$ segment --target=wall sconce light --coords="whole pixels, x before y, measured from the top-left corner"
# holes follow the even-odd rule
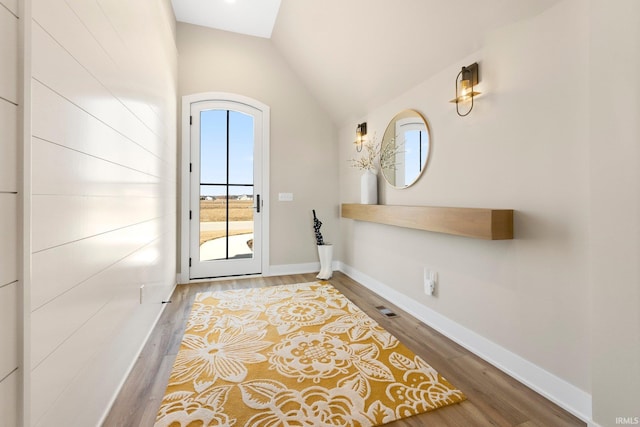
[[[356,150],[357,152],[361,152],[364,139],[367,133],[367,124],[368,123],[364,122],[362,123],[357,125],[356,132],[356,140],[355,142],[356,146]]]
[[[470,65],[462,68],[458,74],[455,81],[456,97],[449,102],[456,103],[456,111],[459,116],[465,116],[469,114],[473,108],[474,104],[474,97],[481,93],[474,91],[474,87],[479,83],[479,66],[477,62]],[[461,114],[459,108],[459,104],[465,102],[471,100],[471,105],[467,113]]]

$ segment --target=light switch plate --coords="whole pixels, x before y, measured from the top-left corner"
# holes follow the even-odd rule
[[[293,201],[293,193],[279,193],[278,196],[278,200],[281,201]]]

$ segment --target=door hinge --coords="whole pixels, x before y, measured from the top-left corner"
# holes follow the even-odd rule
[[[191,115],[190,117],[190,125],[192,125],[192,121],[193,117]]]
[[[192,212],[190,209],[189,216],[189,220],[193,219],[192,218]]]
[[[192,259],[190,256],[189,261],[189,267],[191,267],[192,263]]]
[[[190,172],[192,172],[192,163],[190,163]]]

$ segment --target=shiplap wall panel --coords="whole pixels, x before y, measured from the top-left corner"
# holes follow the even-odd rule
[[[72,398],[62,402],[55,402],[55,406],[60,404],[61,410],[51,415],[47,415],[47,423],[52,426],[64,424],[67,420],[64,413],[73,413],[76,420],[75,425],[82,426],[92,425],[91,413],[100,408],[100,402],[110,396],[102,395],[108,387],[103,387],[94,395],[87,396],[82,390],[80,382],[76,381],[64,393]],[[131,341],[124,339],[123,335],[117,333],[117,328],[123,326],[109,321],[122,310],[129,310],[136,305],[136,301],[127,301],[121,300],[116,303],[111,304],[99,313],[89,324],[86,333],[96,333],[113,336],[120,352],[127,353],[133,350]],[[86,382],[106,384],[111,387],[117,386],[117,372],[114,368],[115,364],[111,363],[103,363],[103,369],[99,371],[90,368],[93,360],[117,360],[121,357],[118,350],[110,349],[109,353],[97,354],[90,362],[83,365],[79,376],[85,378]],[[73,359],[75,354],[59,355],[60,359]],[[130,333],[140,335],[144,330],[131,328]],[[81,406],[70,406],[71,401],[83,401]],[[137,326],[139,322],[129,322]]]
[[[33,260],[31,299],[32,310],[36,311],[44,305],[52,302],[58,297],[133,253],[150,239],[159,235],[162,224],[159,220],[155,220],[121,229],[116,232],[107,233],[56,247],[52,249],[34,253]]]
[[[32,130],[34,136],[99,158],[156,176],[160,176],[163,160],[124,135],[120,133],[37,81],[34,80],[32,90],[33,103],[32,110],[33,121]]]
[[[146,43],[146,48],[136,46],[134,42],[139,39],[139,43],[145,43],[144,38],[121,38],[115,34],[112,20],[107,20],[104,11],[110,8],[110,4],[100,4],[83,0],[66,0],[76,13],[90,20],[93,24],[90,29],[91,34],[109,56],[121,67],[126,67],[130,86],[145,87],[146,101],[144,107],[148,107],[158,118],[151,118],[147,124],[159,134],[161,130],[171,119],[171,113],[160,106],[157,99],[158,89],[166,85],[166,80],[170,77],[171,68],[156,68],[150,73],[149,68],[153,68],[160,60],[151,56],[150,52],[158,50],[159,46],[167,46],[175,43],[172,38],[172,33],[166,34],[158,34],[158,38],[162,43]],[[134,104],[127,104],[135,111],[143,106],[140,101]],[[157,55],[172,55],[171,50],[164,52],[156,52]],[[146,117],[147,113],[143,111],[139,117]],[[119,10],[119,5],[114,1],[113,6]],[[158,17],[158,19],[168,19],[165,17]],[[151,124],[155,122],[155,126]]]
[[[17,371],[13,371],[10,375],[0,382],[0,426],[18,426],[18,415],[17,411],[18,405],[18,397],[19,375]]]
[[[33,233],[32,246],[34,251],[39,251],[100,234],[115,231],[125,227],[154,219],[161,215],[159,211],[159,202],[158,198],[140,197],[44,195],[34,195],[32,202]]]
[[[111,298],[72,335],[67,338],[65,345],[56,347],[49,356],[33,368],[33,383],[41,384],[42,388],[33,391],[34,418],[38,424],[49,425],[75,425],[79,426],[94,425],[95,421],[70,419],[69,414],[76,416],[91,403],[95,404],[96,396],[83,389],[83,385],[89,384],[100,385],[95,391],[102,393],[113,388],[117,383],[119,362],[135,347],[135,343],[125,338],[127,334],[138,336],[145,332],[141,326],[144,322],[131,321],[138,317],[146,317],[153,314],[154,307],[150,305],[140,305],[137,290],[143,270],[147,270],[140,261],[138,253],[131,255],[94,278],[93,282],[108,281],[114,284],[108,290]],[[139,252],[144,253],[149,250],[157,255],[160,254],[160,241],[153,241]],[[147,261],[160,272],[159,264],[162,258],[155,257]],[[105,338],[116,341],[114,346],[105,347],[103,342]],[[56,411],[46,411],[54,407]]]
[[[32,191],[36,195],[43,194],[113,196],[118,195],[125,195],[129,197],[155,197],[158,193],[158,177],[114,163],[47,141],[34,137],[32,148],[32,157],[34,162],[43,166],[33,171],[34,186]],[[84,180],[76,180],[77,176],[84,176]],[[62,163],[66,167],[59,167]]]
[[[17,194],[0,193],[0,230],[2,230],[2,236],[0,239],[0,287],[18,280],[17,259],[17,243],[18,235],[17,231],[18,225],[17,214],[18,198]]]
[[[33,74],[32,85],[33,217],[31,310],[32,414],[33,425],[97,426],[161,309],[160,301],[168,296],[175,283],[176,95],[177,58],[170,21],[168,0],[153,2],[62,0],[33,0]],[[145,284],[146,294],[142,305],[139,301],[139,285]]]
[[[93,76],[35,21],[32,32],[33,49],[39,53],[32,58],[33,78],[40,82],[122,134],[126,135],[131,139],[148,150],[156,154],[161,154],[163,142],[158,140],[157,136],[124,106],[122,102],[111,94],[102,83]]]
[[[0,99],[0,192],[17,192],[17,139],[18,107],[4,99]]]
[[[17,17],[18,15],[18,0],[0,0],[0,5],[2,5],[5,7],[13,14]]]
[[[126,49],[109,49],[109,54],[119,63],[128,63],[130,76],[137,86],[145,88],[150,95],[147,99],[153,100],[156,94],[161,93],[166,84],[167,79],[172,79],[170,68],[159,68],[155,64],[174,60],[178,57],[173,54],[175,48],[174,31],[175,22],[173,17],[171,1],[160,1],[159,7],[151,12],[153,16],[149,16],[150,20],[164,26],[173,27],[170,32],[155,35],[157,39],[152,42],[144,37],[130,37],[123,39]],[[130,20],[127,16],[128,12],[116,2],[110,1],[100,1],[100,7],[110,18],[110,22],[118,33],[139,33],[140,22]],[[150,105],[153,111],[160,117],[163,124],[172,123],[167,115],[168,109],[159,109],[160,103],[153,101]],[[84,0],[67,0],[76,5]],[[135,13],[141,13],[140,9]],[[133,6],[139,9],[139,6]]]
[[[18,328],[18,284],[15,282],[0,288],[0,339],[2,343],[2,351],[0,351],[0,379],[4,378],[14,371],[18,365],[18,336],[17,332]]]
[[[32,348],[32,363],[35,368],[62,343],[68,345],[67,340],[76,333],[109,302],[118,296],[119,291],[123,289],[126,284],[130,282],[130,298],[138,297],[136,282],[136,275],[131,273],[132,264],[130,259],[125,259],[92,277],[66,292],[51,302],[34,311],[32,315],[32,321],[34,326],[31,331],[33,343]],[[81,343],[74,351],[81,353],[86,343]],[[108,282],[112,283],[112,287],[103,285]]]
[[[149,105],[145,99],[139,99],[133,100],[126,96],[126,87],[120,78],[123,70],[109,54],[96,37],[83,23],[75,12],[67,6],[64,0],[48,0],[39,4],[34,13],[34,19],[47,28],[47,32],[61,44],[65,47],[73,58],[82,58],[82,65],[104,85],[106,89],[122,102],[124,106],[128,109],[156,134],[161,134],[162,128],[159,118]],[[97,7],[97,2],[85,2]]]
[[[17,426],[18,420],[20,374],[19,373],[19,353],[18,318],[21,314],[20,308],[19,290],[20,284],[18,272],[18,170],[17,164],[18,134],[18,104],[19,100],[18,83],[19,64],[18,59],[18,0],[0,0],[0,225],[0,426]]]
[[[0,6],[0,57],[2,61],[0,68],[0,97],[17,105],[18,101],[18,21],[17,17],[6,8]]]

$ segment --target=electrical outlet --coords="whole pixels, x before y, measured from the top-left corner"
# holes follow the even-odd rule
[[[437,282],[437,272],[432,271],[425,267],[424,270],[424,291],[426,295],[433,296],[435,295]]]

